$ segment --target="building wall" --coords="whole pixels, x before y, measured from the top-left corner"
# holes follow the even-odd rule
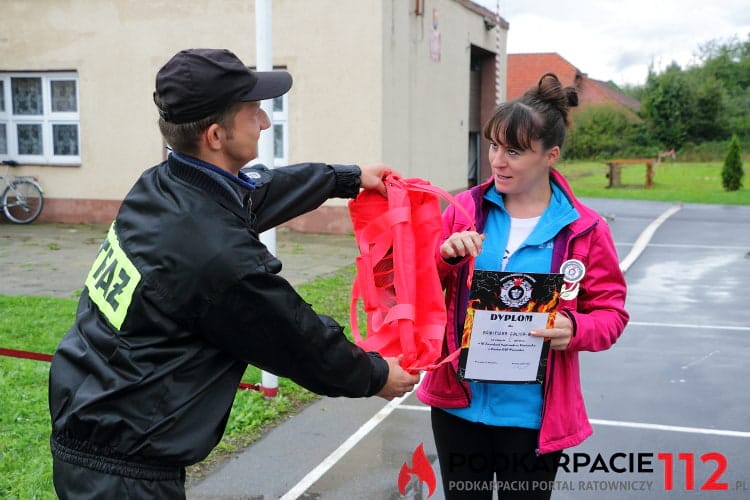
[[[414,2],[394,0],[384,2],[384,33],[383,112],[384,160],[409,177],[420,177],[449,190],[465,189],[467,181],[466,174],[468,156],[470,61],[472,45],[494,52],[496,43],[494,29],[489,30],[485,28],[482,16],[468,10],[454,0],[436,0],[427,2],[422,16],[414,14]],[[430,43],[434,30],[440,34],[440,58],[435,61],[431,56]],[[483,90],[491,92],[494,100],[494,73],[490,82],[482,81]],[[508,29],[502,29],[500,38],[504,53]]]
[[[406,175],[426,178],[447,189],[460,189],[465,182],[470,45],[495,50],[494,30],[485,30],[481,17],[453,0],[429,0],[422,16],[414,14],[414,1],[396,0],[306,0],[303,10],[298,0],[273,0],[273,65],[287,67],[296,81],[289,94],[289,162],[318,161],[333,163],[361,163],[386,161]],[[108,222],[115,214],[120,202],[142,171],[162,160],[165,155],[152,96],[156,71],[177,51],[191,47],[222,47],[234,51],[247,65],[255,65],[255,2],[236,0],[164,0],[148,2],[121,0],[0,0],[0,71],[76,70],[78,75],[81,142],[81,165],[64,167],[25,165],[17,173],[39,176],[48,199],[41,219],[71,222]],[[440,62],[431,60],[429,49],[433,8],[437,10],[441,44]],[[306,229],[342,232],[347,227],[323,221],[325,226]],[[323,211],[341,218],[335,207],[344,208],[344,201],[329,202]]]
[[[338,0],[309,0],[301,11],[299,0],[273,0],[273,48],[275,64],[284,64],[293,75],[294,83],[289,95],[289,164],[309,161],[348,164],[363,164],[383,161],[382,114],[382,89],[380,76],[383,70],[381,43],[382,9],[380,0],[360,0],[356,2],[342,2]],[[344,199],[333,199],[314,212],[290,222],[289,226],[302,231],[340,233],[350,232],[351,227]]]
[[[63,69],[77,71],[79,80],[81,147],[81,165],[76,167],[23,167],[24,172],[39,175],[49,201],[42,218],[62,220],[88,220],[93,200],[101,200],[104,207],[116,207],[143,170],[161,161],[164,154],[152,97],[155,72],[170,56],[182,48],[217,46],[232,48],[243,59],[254,55],[254,47],[248,42],[253,25],[253,6],[250,2],[180,1],[136,2],[124,0],[37,0],[33,2],[4,0],[0,28],[4,38],[0,45],[0,70],[9,71],[29,70],[42,71]],[[84,213],[66,200],[89,200]],[[111,213],[100,216],[111,218]]]
[[[350,163],[382,161],[382,95],[381,76],[383,69],[382,51],[380,50],[382,17],[381,0],[359,0],[355,2],[343,2],[339,0],[308,0],[300,12],[300,0],[273,0],[273,47],[275,64],[284,64],[293,75],[294,83],[289,95],[290,162],[319,161],[330,163]]]

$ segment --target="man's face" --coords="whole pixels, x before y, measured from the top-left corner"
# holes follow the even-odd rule
[[[249,162],[257,157],[258,151],[258,143],[261,131],[270,127],[270,121],[267,115],[261,108],[259,102],[244,102],[240,104],[239,110],[234,116],[231,128],[224,129],[225,134],[224,141],[224,153],[231,165],[238,170]]]

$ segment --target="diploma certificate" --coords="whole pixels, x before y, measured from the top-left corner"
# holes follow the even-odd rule
[[[548,328],[553,325],[563,281],[563,274],[514,273],[487,271],[475,271],[472,284],[462,338],[459,362],[459,378],[466,380],[499,383],[542,383],[544,379],[549,345],[542,337],[531,337],[530,331]]]

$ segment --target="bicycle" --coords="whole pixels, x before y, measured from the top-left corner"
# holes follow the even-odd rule
[[[3,212],[8,220],[17,224],[29,224],[38,218],[41,213],[44,204],[43,189],[34,176],[17,176],[9,174],[10,168],[19,165],[15,160],[3,160],[2,164],[6,165],[5,173],[0,176],[0,188],[5,187],[0,200]]]

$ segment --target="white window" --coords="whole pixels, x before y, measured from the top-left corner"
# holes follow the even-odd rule
[[[288,163],[288,93],[273,99],[273,103],[272,107],[273,113],[272,122],[273,120],[274,165],[275,167],[287,165]]]
[[[80,153],[81,136],[80,132],[78,78],[77,73],[61,72],[28,72],[18,73],[0,72],[0,159],[11,159],[23,163],[50,164],[79,164],[81,160]]]

